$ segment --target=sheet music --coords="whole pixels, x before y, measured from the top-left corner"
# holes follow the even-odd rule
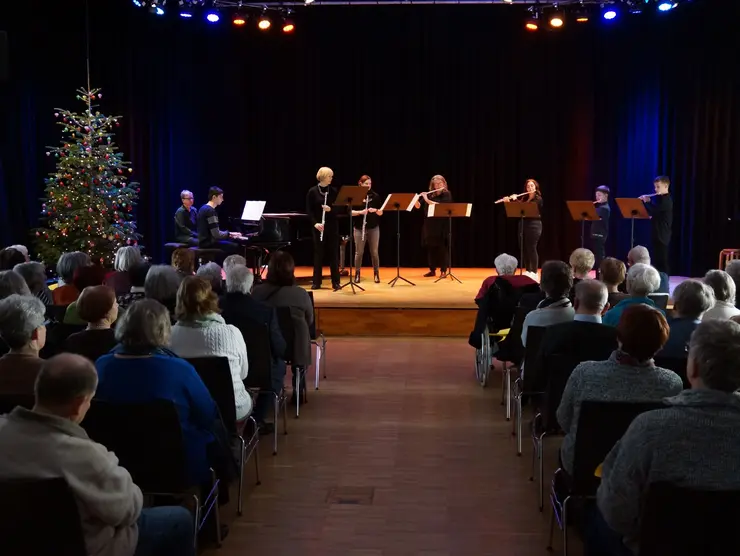
[[[245,203],[241,218],[241,220],[250,221],[254,221],[258,222],[261,218],[267,201],[251,201],[247,200]]]

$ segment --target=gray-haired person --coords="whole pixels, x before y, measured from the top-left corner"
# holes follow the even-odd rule
[[[27,284],[23,277],[18,273],[13,270],[8,270],[4,271],[0,271],[0,300],[14,294],[31,296],[31,293]]]
[[[175,231],[175,241],[190,246],[198,247],[197,220],[198,212],[194,206],[194,196],[192,192],[188,190],[184,190],[180,193],[181,205],[177,210],[174,217]]]
[[[688,357],[688,346],[691,335],[701,321],[703,317],[715,304],[714,290],[701,281],[690,279],[683,282],[676,287],[673,294],[674,304],[673,317],[668,320],[670,331],[668,340],[657,356],[661,357],[684,358]]]
[[[90,266],[92,265],[89,255],[79,251],[62,254],[57,262],[56,271],[59,276],[60,280],[59,286],[52,291],[54,305],[67,306],[76,300],[80,292],[72,283],[76,271],[79,267]]]
[[[196,275],[210,282],[213,292],[219,295],[223,292],[223,282],[222,269],[216,262],[210,262],[200,266],[196,272]]]
[[[14,455],[0,459],[0,480],[58,477],[64,477],[77,501],[87,553],[102,555],[135,555],[166,554],[194,556],[193,521],[189,511],[181,506],[142,508],[143,496],[127,470],[120,466],[117,457],[103,446],[91,440],[80,425],[90,406],[98,385],[98,376],[92,362],[79,355],[61,354],[44,362],[35,383],[35,404],[32,410],[17,406],[9,415],[0,417],[0,453]]]
[[[0,358],[0,395],[33,395],[33,384],[43,362],[39,357],[39,353],[46,343],[45,306],[39,299],[28,295],[13,294],[0,301],[0,337],[9,349],[8,353]]]
[[[624,310],[631,305],[640,304],[644,304],[655,308],[655,302],[648,296],[656,291],[660,286],[660,277],[658,271],[652,266],[642,263],[636,263],[629,268],[626,280],[628,297],[619,302],[612,308],[603,315],[602,322],[611,326],[617,326],[620,318]]]
[[[727,272],[720,270],[709,270],[702,281],[714,290],[715,302],[714,306],[705,313],[702,320],[719,319],[724,321],[740,314],[740,309],[735,308],[736,289],[735,282]]]
[[[111,287],[117,295],[124,295],[130,292],[131,284],[131,270],[144,262],[140,249],[135,246],[125,246],[119,248],[115,253],[114,268],[115,272],[105,278],[104,285]]]
[[[740,398],[736,392],[740,387],[740,325],[732,321],[713,320],[700,323],[690,338],[687,375],[691,388],[664,400],[666,407],[644,413],[635,418],[624,435],[607,456],[603,466],[601,483],[597,492],[597,502],[600,515],[595,515],[594,526],[586,536],[591,548],[598,550],[607,545],[625,545],[634,551],[639,543],[641,510],[646,492],[652,483],[665,482],[688,488],[712,490],[740,490],[740,478],[736,465],[740,458]]]
[[[145,278],[144,289],[146,298],[156,300],[163,304],[168,310],[174,320],[174,314],[178,289],[182,281],[182,276],[174,267],[167,265],[153,265],[149,270]]]
[[[52,294],[46,284],[47,279],[45,266],[41,263],[37,262],[25,262],[17,265],[12,269],[23,277],[30,291],[30,293],[38,298],[46,305],[53,305]]]
[[[730,261],[726,266],[725,270],[730,276],[733,280],[735,284],[736,292],[735,306],[737,307],[740,306],[740,300],[738,300],[738,291],[740,291],[740,259],[736,259]]]

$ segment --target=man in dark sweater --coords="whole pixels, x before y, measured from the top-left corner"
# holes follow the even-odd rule
[[[652,246],[651,253],[653,264],[658,271],[670,275],[669,260],[669,247],[672,231],[673,207],[672,199],[669,194],[670,180],[668,176],[658,176],[654,181],[655,196],[643,196],[639,197],[643,202],[647,211],[651,216],[652,232]]]
[[[610,190],[608,186],[602,185],[596,188],[595,199],[595,210],[600,219],[591,223],[590,233],[591,239],[591,249],[595,257],[595,261],[594,268],[599,269],[601,262],[605,257],[605,246],[608,235],[610,214],[609,198]]]
[[[197,221],[198,211],[193,207],[194,201],[194,197],[192,192],[184,189],[181,193],[181,200],[182,204],[177,210],[174,217],[175,223],[175,241],[190,246],[198,247]]]
[[[202,206],[198,213],[197,221],[198,243],[200,248],[220,249],[226,253],[231,254],[238,252],[239,247],[236,243],[225,240],[228,238],[239,238],[240,234],[233,232],[223,231],[219,229],[219,221],[216,208],[223,203],[223,190],[216,186],[209,188],[208,197],[208,202]]]

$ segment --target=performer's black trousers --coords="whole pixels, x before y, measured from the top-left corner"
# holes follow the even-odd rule
[[[528,272],[536,273],[538,269],[538,257],[537,248],[538,242],[542,233],[542,223],[540,219],[524,219],[523,224],[523,261],[520,262]]]
[[[320,232],[314,228],[313,230],[314,252],[314,257],[313,261],[314,265],[312,281],[313,286],[321,286],[322,282],[322,270],[324,259],[324,254],[328,255],[332,285],[340,284],[340,276],[338,263],[339,249],[339,236],[337,227],[327,226],[324,233],[323,241],[320,240]]]
[[[653,240],[651,254],[650,252],[652,265],[660,272],[663,272],[670,276],[670,271],[668,258],[669,248],[669,244],[661,242],[657,240]]]
[[[591,235],[591,249],[593,253],[595,258],[595,262],[594,267],[596,271],[596,276],[598,280],[599,277],[599,271],[601,263],[605,257],[605,249],[606,237],[599,235]]]
[[[430,271],[435,272],[437,268],[440,268],[443,273],[447,271],[449,264],[449,257],[448,246],[443,243],[426,244],[426,246]]]

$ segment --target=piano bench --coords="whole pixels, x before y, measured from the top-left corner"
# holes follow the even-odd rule
[[[188,245],[186,244],[174,242],[164,243],[164,251],[166,264],[170,264],[172,255],[176,249],[183,248],[188,248]]]
[[[224,252],[219,249],[206,248],[190,247],[189,250],[195,255],[196,268],[203,264],[210,262],[216,262],[224,257]]]

